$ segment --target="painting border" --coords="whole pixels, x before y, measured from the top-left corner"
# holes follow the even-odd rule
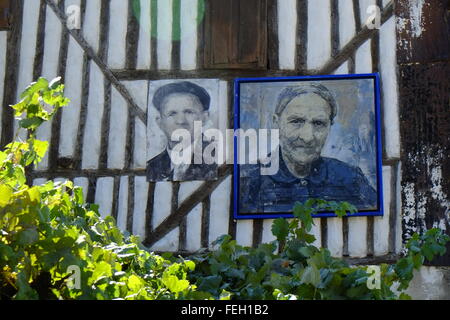
[[[381,110],[380,105],[381,97],[379,73],[366,73],[364,74],[329,75],[309,76],[275,77],[247,78],[238,78],[234,80],[234,131],[240,129],[240,86],[242,83],[275,82],[300,81],[317,81],[353,79],[370,79],[374,81],[374,85],[376,134],[376,166],[377,170],[376,174],[377,180],[377,210],[362,210],[350,216],[384,216],[382,172],[382,150],[381,127]],[[293,213],[276,213],[239,215],[239,191],[240,168],[238,162],[237,136],[234,136],[234,155],[233,196],[233,216],[235,220],[257,219],[294,218]],[[336,213],[328,212],[322,212],[312,216],[315,218],[320,218],[337,217]]]

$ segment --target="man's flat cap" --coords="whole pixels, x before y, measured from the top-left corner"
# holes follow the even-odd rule
[[[207,91],[203,88],[191,82],[185,81],[181,82],[177,82],[168,84],[161,87],[157,89],[154,95],[153,100],[153,104],[158,111],[161,111],[161,106],[164,100],[168,95],[176,93],[185,93],[194,95],[198,98],[202,105],[204,110],[205,111],[209,110],[210,104],[211,99]]]

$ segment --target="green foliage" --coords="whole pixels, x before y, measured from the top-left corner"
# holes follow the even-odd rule
[[[124,234],[118,229],[112,217],[101,219],[96,205],[85,204],[81,188],[74,187],[72,182],[59,183],[49,182],[43,185],[31,187],[26,184],[25,173],[27,166],[38,163],[46,152],[47,142],[35,140],[34,131],[42,122],[50,119],[60,107],[67,105],[68,99],[63,96],[63,87],[57,78],[50,84],[42,78],[27,88],[21,96],[22,100],[14,107],[15,115],[21,119],[19,125],[23,128],[28,129],[29,137],[26,142],[12,142],[0,155],[0,299],[169,299],[186,298],[196,288],[186,280],[188,272],[196,268],[192,261],[173,262],[148,252],[140,243],[138,237]],[[80,286],[76,286],[76,270],[79,270]]]
[[[328,249],[319,249],[312,244],[316,239],[310,232],[314,222],[312,216],[320,211],[334,212],[339,216],[356,213],[355,208],[350,204],[311,199],[303,204],[297,203],[294,208],[294,219],[288,220],[280,218],[273,221],[272,230],[276,240],[268,244],[262,244],[257,248],[241,247],[229,235],[219,238],[215,243],[215,251],[191,257],[197,264],[195,271],[189,274],[190,281],[197,285],[199,290],[205,291],[215,298],[220,298],[225,291],[232,299],[268,299],[287,300],[326,299],[411,299],[402,291],[406,290],[413,276],[413,270],[418,270],[426,259],[430,261],[437,255],[445,253],[445,243],[450,240],[440,229],[432,229],[422,236],[416,235],[407,243],[408,254],[393,265],[383,264],[379,265],[379,286],[370,289],[371,274],[366,266],[352,266],[342,259],[332,257]]]
[[[27,186],[26,171],[28,166],[37,164],[45,154],[48,144],[35,138],[35,131],[41,123],[50,119],[57,110],[70,102],[63,95],[64,86],[56,79],[50,83],[42,78],[26,89],[17,105],[13,106],[21,127],[28,130],[27,141],[13,141],[0,154],[0,299],[259,299],[410,299],[404,292],[413,276],[413,271],[419,269],[424,262],[444,253],[446,242],[450,240],[440,229],[431,229],[423,235],[414,235],[406,245],[407,254],[394,265],[380,264],[380,288],[369,289],[368,282],[370,275],[365,266],[351,266],[342,259],[334,258],[327,249],[319,249],[313,245],[315,238],[310,232],[314,223],[312,216],[320,211],[335,212],[339,217],[357,212],[350,204],[312,199],[303,204],[297,203],[294,208],[294,219],[276,219],[271,227],[276,241],[253,248],[240,246],[227,234],[214,241],[215,251],[195,254],[188,260],[167,255],[157,256],[142,246],[138,237],[120,231],[112,217],[100,218],[97,205],[85,203],[82,190],[69,181],[62,183],[49,182],[40,186]],[[393,290],[394,284],[398,286],[398,293]]]

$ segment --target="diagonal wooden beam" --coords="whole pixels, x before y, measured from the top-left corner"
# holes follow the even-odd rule
[[[331,74],[337,69],[355,53],[357,49],[374,35],[380,31],[375,28],[370,30],[365,24],[361,29],[350,42],[345,45],[334,57],[331,57],[329,61],[320,69],[315,71],[314,74],[320,75],[321,74]],[[384,8],[381,13],[381,24],[383,24],[393,16],[394,12],[394,1],[390,1]]]
[[[133,98],[127,89],[115,76],[104,61],[96,54],[94,50],[84,38],[80,30],[70,29],[67,26],[67,18],[64,12],[58,8],[54,1],[50,0],[45,0],[47,4],[54,12],[60,21],[62,25],[72,37],[76,40],[88,57],[94,61],[98,66],[105,76],[111,83],[115,88],[123,97],[127,102],[131,110],[132,115],[138,117],[145,125],[147,122],[147,118],[146,114],[135,102]]]
[[[184,217],[188,215],[197,205],[203,201],[232,173],[233,167],[232,165],[222,165],[218,170],[218,180],[204,182],[199,188],[181,203],[177,210],[173,212],[155,229],[149,234],[143,242],[145,246],[149,247],[158,241],[175,228],[180,225]]]

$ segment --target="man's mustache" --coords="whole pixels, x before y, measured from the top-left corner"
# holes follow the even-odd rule
[[[287,139],[287,143],[292,146],[298,148],[312,148],[316,146],[316,144],[314,141],[308,142],[303,141],[301,138],[296,137],[294,138],[289,138]]]

